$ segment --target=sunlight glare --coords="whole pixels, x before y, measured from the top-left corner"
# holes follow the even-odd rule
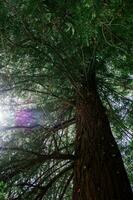
[[[7,120],[8,116],[9,113],[6,111],[2,111],[4,110],[0,109],[0,126],[4,126]]]

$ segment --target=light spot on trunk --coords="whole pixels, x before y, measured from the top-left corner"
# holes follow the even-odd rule
[[[78,188],[77,193],[81,192],[80,191],[80,188]]]
[[[112,154],[112,157],[116,157],[116,154]]]

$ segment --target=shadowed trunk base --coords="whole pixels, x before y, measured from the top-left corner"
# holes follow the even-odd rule
[[[99,98],[95,93],[91,92],[83,99],[79,98],[77,105],[77,124],[76,145],[76,149],[75,149],[78,159],[75,163],[74,168],[74,179],[73,200],[133,200],[133,196],[129,181],[123,164],[122,158],[117,145],[111,131],[108,119],[106,115],[105,110]]]

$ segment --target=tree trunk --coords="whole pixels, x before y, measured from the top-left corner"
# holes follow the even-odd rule
[[[78,97],[77,108],[76,106],[77,114],[77,123],[76,146],[75,150],[79,160],[75,161],[74,170],[74,179],[73,200],[133,200],[133,196],[129,181],[125,170],[120,152],[113,136],[111,130],[107,116],[105,110],[95,89],[85,89],[81,91],[82,97]]]

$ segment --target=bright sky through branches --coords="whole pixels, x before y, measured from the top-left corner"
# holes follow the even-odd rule
[[[42,125],[42,121],[44,121],[44,114],[42,110],[37,108],[38,107],[34,104],[30,103],[25,103],[24,99],[8,97],[4,98],[4,96],[3,95],[2,100],[0,103],[0,130],[10,130],[10,128],[16,127],[21,128],[26,127],[30,128],[31,127],[35,127],[39,125]]]

